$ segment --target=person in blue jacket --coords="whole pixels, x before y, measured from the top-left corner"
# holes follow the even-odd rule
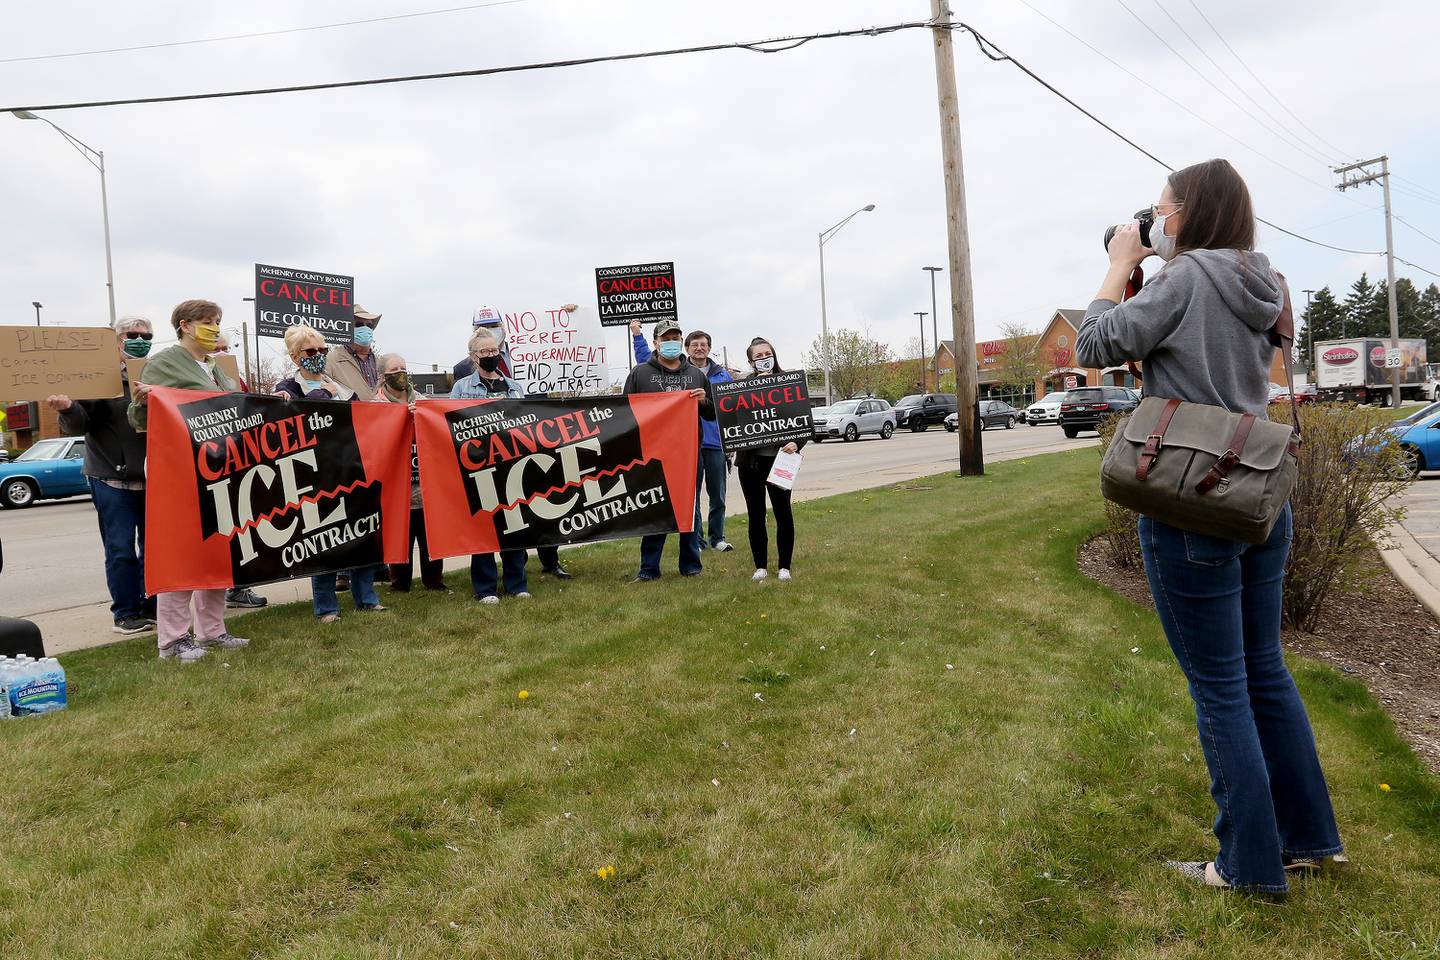
[[[728,552],[734,548],[724,537],[725,507],[729,461],[722,448],[718,424],[716,420],[701,420],[702,436],[700,459],[703,484],[708,496],[708,541],[702,525],[701,503],[697,489],[694,527],[702,550],[712,548],[719,552]],[[724,366],[710,360],[711,338],[705,331],[695,330],[686,335],[684,343],[689,362],[703,373],[712,385],[734,380]],[[632,321],[630,325],[636,363],[646,363],[653,353],[639,321]]]

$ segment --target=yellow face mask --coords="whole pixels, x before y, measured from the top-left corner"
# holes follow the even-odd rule
[[[219,324],[196,323],[193,329],[193,334],[198,345],[207,352],[213,350],[217,344],[221,329]]]

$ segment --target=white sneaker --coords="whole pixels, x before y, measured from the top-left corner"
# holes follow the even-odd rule
[[[528,599],[532,597],[531,593],[527,591],[522,591],[515,594],[514,593],[514,597],[518,599]]]
[[[765,580],[769,574],[765,568],[757,568],[752,576],[752,581],[757,582]]]
[[[778,579],[783,582],[789,582],[792,578],[789,569],[785,568],[781,568],[778,573]]]
[[[158,653],[160,659],[177,659],[183,663],[193,662],[207,655],[207,650],[196,644],[193,637],[187,634],[165,647],[160,647]]]
[[[715,542],[712,547],[716,552],[728,552],[734,550],[734,546],[727,541],[722,539]]]
[[[492,594],[479,598],[479,602],[486,604],[497,604],[500,602],[498,596]]]
[[[237,637],[227,631],[219,636],[200,641],[199,646],[207,648],[218,647],[225,649],[238,649],[248,645],[251,640]]]

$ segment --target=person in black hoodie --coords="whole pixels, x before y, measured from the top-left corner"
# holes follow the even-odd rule
[[[668,320],[657,323],[655,330],[656,351],[648,361],[636,365],[627,378],[624,389],[625,395],[686,390],[699,399],[699,419],[714,420],[716,415],[711,384],[705,374],[686,360],[679,324]],[[657,581],[661,574],[660,564],[667,534],[651,534],[642,538],[640,568],[633,582]],[[679,572],[684,576],[698,575],[702,570],[698,530],[680,535]],[[697,461],[696,493],[698,497],[701,472]],[[697,419],[697,445],[699,441],[699,423]]]
[[[767,482],[778,453],[797,453],[803,442],[792,442],[786,444],[742,450],[736,456],[736,466],[748,512],[748,532],[755,568],[752,580],[760,583],[768,577],[768,538],[766,526],[766,496],[768,492],[776,527],[776,545],[778,557],[778,579],[782,582],[790,581],[795,532],[791,503],[791,491]],[[762,337],[756,337],[747,348],[747,357],[755,371],[754,376],[765,376],[782,372],[777,362],[773,346]]]
[[[65,394],[48,396],[47,405],[58,413],[60,430],[68,435],[85,437],[84,475],[88,478],[100,530],[115,634],[129,635],[155,630],[155,598],[145,596],[143,572],[145,524],[145,437],[133,428],[126,417],[131,400],[125,358],[148,356],[154,332],[148,319],[124,316],[114,323],[121,368],[122,394],[116,398],[75,401]]]

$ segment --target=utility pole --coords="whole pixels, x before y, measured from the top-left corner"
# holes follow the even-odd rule
[[[978,406],[972,283],[962,155],[951,27],[952,18],[949,0],[931,0],[934,45],[946,200],[952,323],[955,352],[958,435],[961,476],[983,476],[984,465]]]
[[[1312,294],[1316,292],[1312,289],[1306,289],[1302,291],[1307,296],[1306,312],[1304,316],[1309,346],[1308,351],[1309,362],[1307,366],[1307,376],[1313,383],[1314,379],[1313,367],[1315,363],[1313,353],[1313,323],[1310,315]]]
[[[939,346],[940,340],[938,336],[938,311],[936,297],[935,273],[943,270],[943,267],[930,266],[921,268],[929,273],[932,297],[932,330],[934,342],[935,359],[934,368],[936,391],[940,392]]]
[[[247,383],[253,387],[257,382],[251,369],[251,356],[248,335],[248,323],[242,320],[242,338],[243,352]]]
[[[32,301],[32,305],[35,309],[36,315],[36,323],[37,327],[41,326],[40,312],[43,304],[37,301]]]
[[[1388,295],[1388,304],[1391,344],[1393,350],[1399,351],[1398,324],[1398,310],[1395,283],[1392,216],[1388,164],[1388,155],[1335,168],[1333,172],[1341,176],[1341,182],[1336,186],[1339,191],[1380,180],[1383,190],[1385,217]],[[1392,367],[1392,404],[1397,410],[1401,403],[1401,367]],[[1377,173],[1368,168],[1378,163],[1380,168]],[[1353,172],[1354,176],[1345,176]]]
[[[920,392],[923,393],[927,392],[926,372],[926,355],[923,320],[927,313],[923,311],[918,311],[914,314],[919,318],[920,340],[920,354],[919,358],[920,376]]]

